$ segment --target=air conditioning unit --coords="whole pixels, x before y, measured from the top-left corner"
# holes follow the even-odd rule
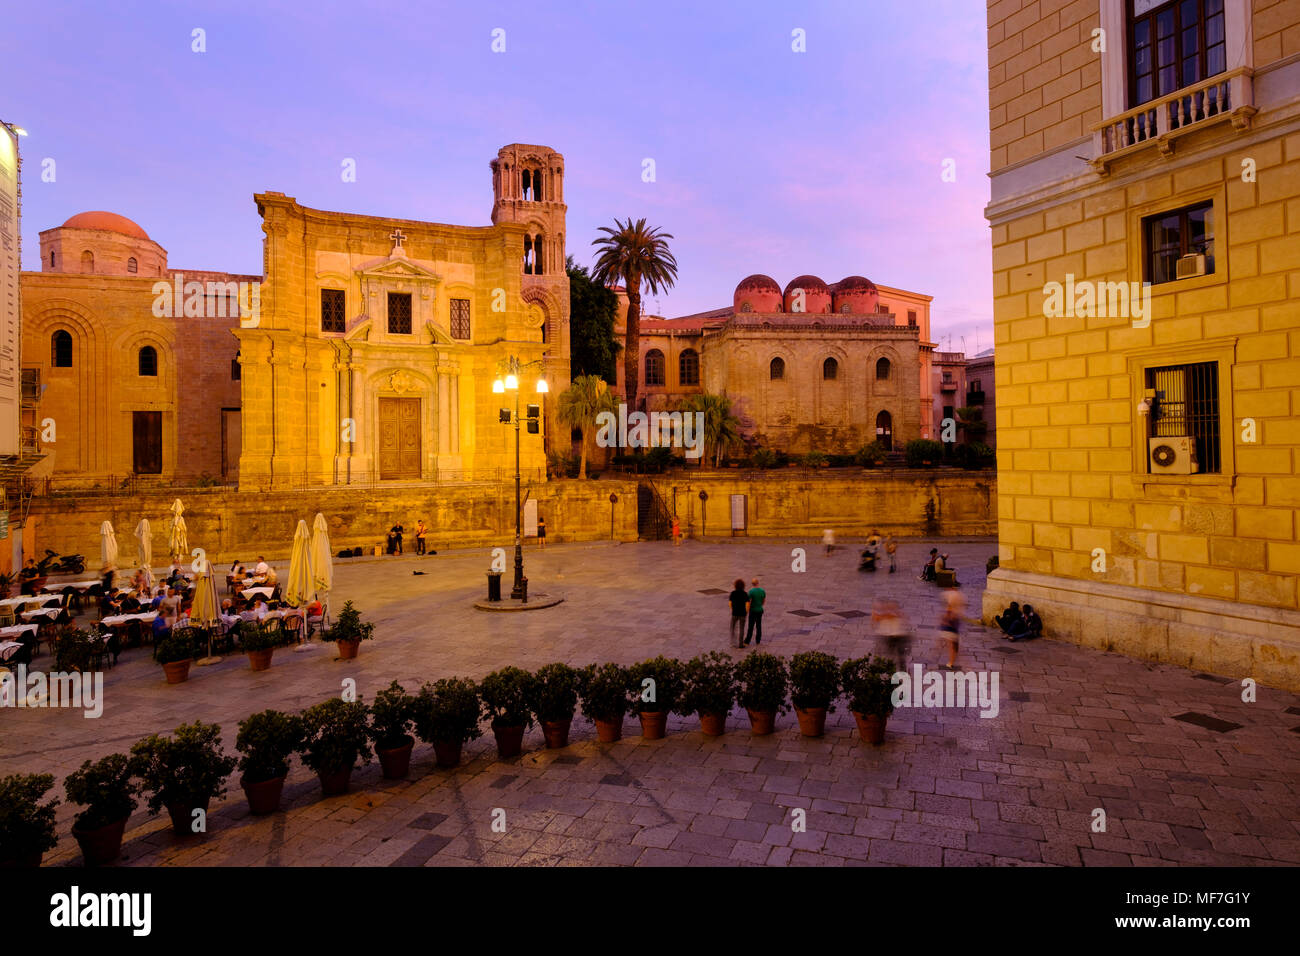
[[[1188,436],[1167,436],[1149,438],[1149,457],[1151,474],[1194,474],[1199,472],[1199,467],[1196,457],[1196,447],[1195,440]]]
[[[1176,279],[1182,279],[1206,275],[1206,256],[1202,254],[1189,254],[1179,258],[1176,264]]]

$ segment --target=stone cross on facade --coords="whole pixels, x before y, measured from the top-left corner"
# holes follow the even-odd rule
[[[396,228],[392,234],[388,238],[392,239],[394,243],[394,248],[400,250],[402,249],[402,244],[407,237],[403,234],[400,228]]]

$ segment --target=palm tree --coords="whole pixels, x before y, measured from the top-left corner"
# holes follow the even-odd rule
[[[656,294],[673,286],[677,272],[677,264],[666,242],[672,235],[647,226],[644,217],[634,223],[630,217],[625,224],[615,218],[615,227],[599,227],[608,236],[592,241],[599,250],[592,272],[593,279],[608,286],[622,282],[628,298],[624,360],[626,400],[630,408],[635,409],[639,383],[641,288],[643,281],[650,294]]]
[[[712,448],[716,467],[720,466],[722,454],[730,448],[740,444],[739,419],[731,413],[731,403],[729,399],[719,394],[700,393],[686,397],[680,406],[683,413],[703,413],[705,450]]]
[[[604,411],[614,412],[615,402],[607,383],[597,375],[582,375],[573,380],[570,387],[560,394],[556,410],[561,421],[582,431],[581,453],[579,479],[587,479],[586,468],[589,438],[596,425],[597,416]]]

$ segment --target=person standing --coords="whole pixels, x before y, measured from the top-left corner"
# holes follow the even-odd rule
[[[834,550],[835,542],[835,535],[833,529],[824,529],[822,541],[825,548],[825,555],[830,556]]]
[[[545,551],[546,545],[546,524],[544,516],[539,514],[537,521],[537,532],[538,542],[541,549]]]
[[[896,569],[896,553],[897,545],[893,535],[891,533],[885,537],[885,547],[888,558],[889,566],[889,573],[895,573]]]
[[[948,661],[947,666],[950,670],[955,667],[957,654],[959,649],[959,631],[962,612],[964,608],[964,600],[960,592],[954,589],[945,590],[945,606],[940,616],[939,627],[940,632],[948,647]]]
[[[730,619],[730,647],[737,648],[743,647],[747,611],[749,598],[744,586],[743,579],[735,579],[733,590],[728,597],[731,612]]]
[[[403,536],[404,530],[400,522],[393,526],[390,533],[396,555],[403,555]]]
[[[671,528],[671,534],[674,546],[679,546],[681,541],[680,522],[678,516],[674,514],[672,517]]]
[[[415,533],[416,543],[416,555],[424,555],[426,551],[425,537],[427,532],[427,528],[423,519],[419,519]]]
[[[753,577],[748,595],[749,601],[749,611],[747,631],[744,643],[747,646],[753,638],[755,646],[761,645],[762,621],[766,592],[760,585],[759,577]]]

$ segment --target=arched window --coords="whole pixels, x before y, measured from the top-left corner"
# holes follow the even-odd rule
[[[779,356],[773,358],[770,363],[770,379],[774,381],[784,379],[785,367],[785,361]]]
[[[549,319],[548,321],[544,321],[540,327],[541,333],[542,343],[547,345],[549,336],[548,332],[549,326]]]
[[[138,272],[138,264],[135,257],[129,257],[127,261],[127,269],[128,273],[134,274]]]
[[[645,363],[645,386],[663,386],[665,382],[665,365],[663,353],[657,349],[652,349],[646,354]]]
[[[838,371],[838,364],[836,358],[829,357],[824,360],[823,367],[823,379],[829,381],[836,380]]]
[[[55,251],[51,249],[50,260],[50,266],[52,270],[55,266],[56,262],[55,261]]]
[[[158,363],[156,350],[151,346],[145,346],[140,349],[138,356],[138,374],[141,376],[156,377],[158,374]]]
[[[84,273],[94,273],[94,256],[91,251],[85,250],[81,255],[81,268]]]
[[[686,349],[679,355],[679,384],[686,386],[699,386],[699,357],[697,352],[692,349]]]
[[[888,411],[881,411],[876,418],[876,440],[882,444],[886,451],[892,450],[892,417]]]
[[[71,368],[73,364],[73,343],[71,335],[68,331],[60,329],[54,332],[52,336],[52,367],[59,368]]]
[[[891,371],[891,363],[887,358],[881,357],[876,364],[876,380],[880,381],[889,380]]]

